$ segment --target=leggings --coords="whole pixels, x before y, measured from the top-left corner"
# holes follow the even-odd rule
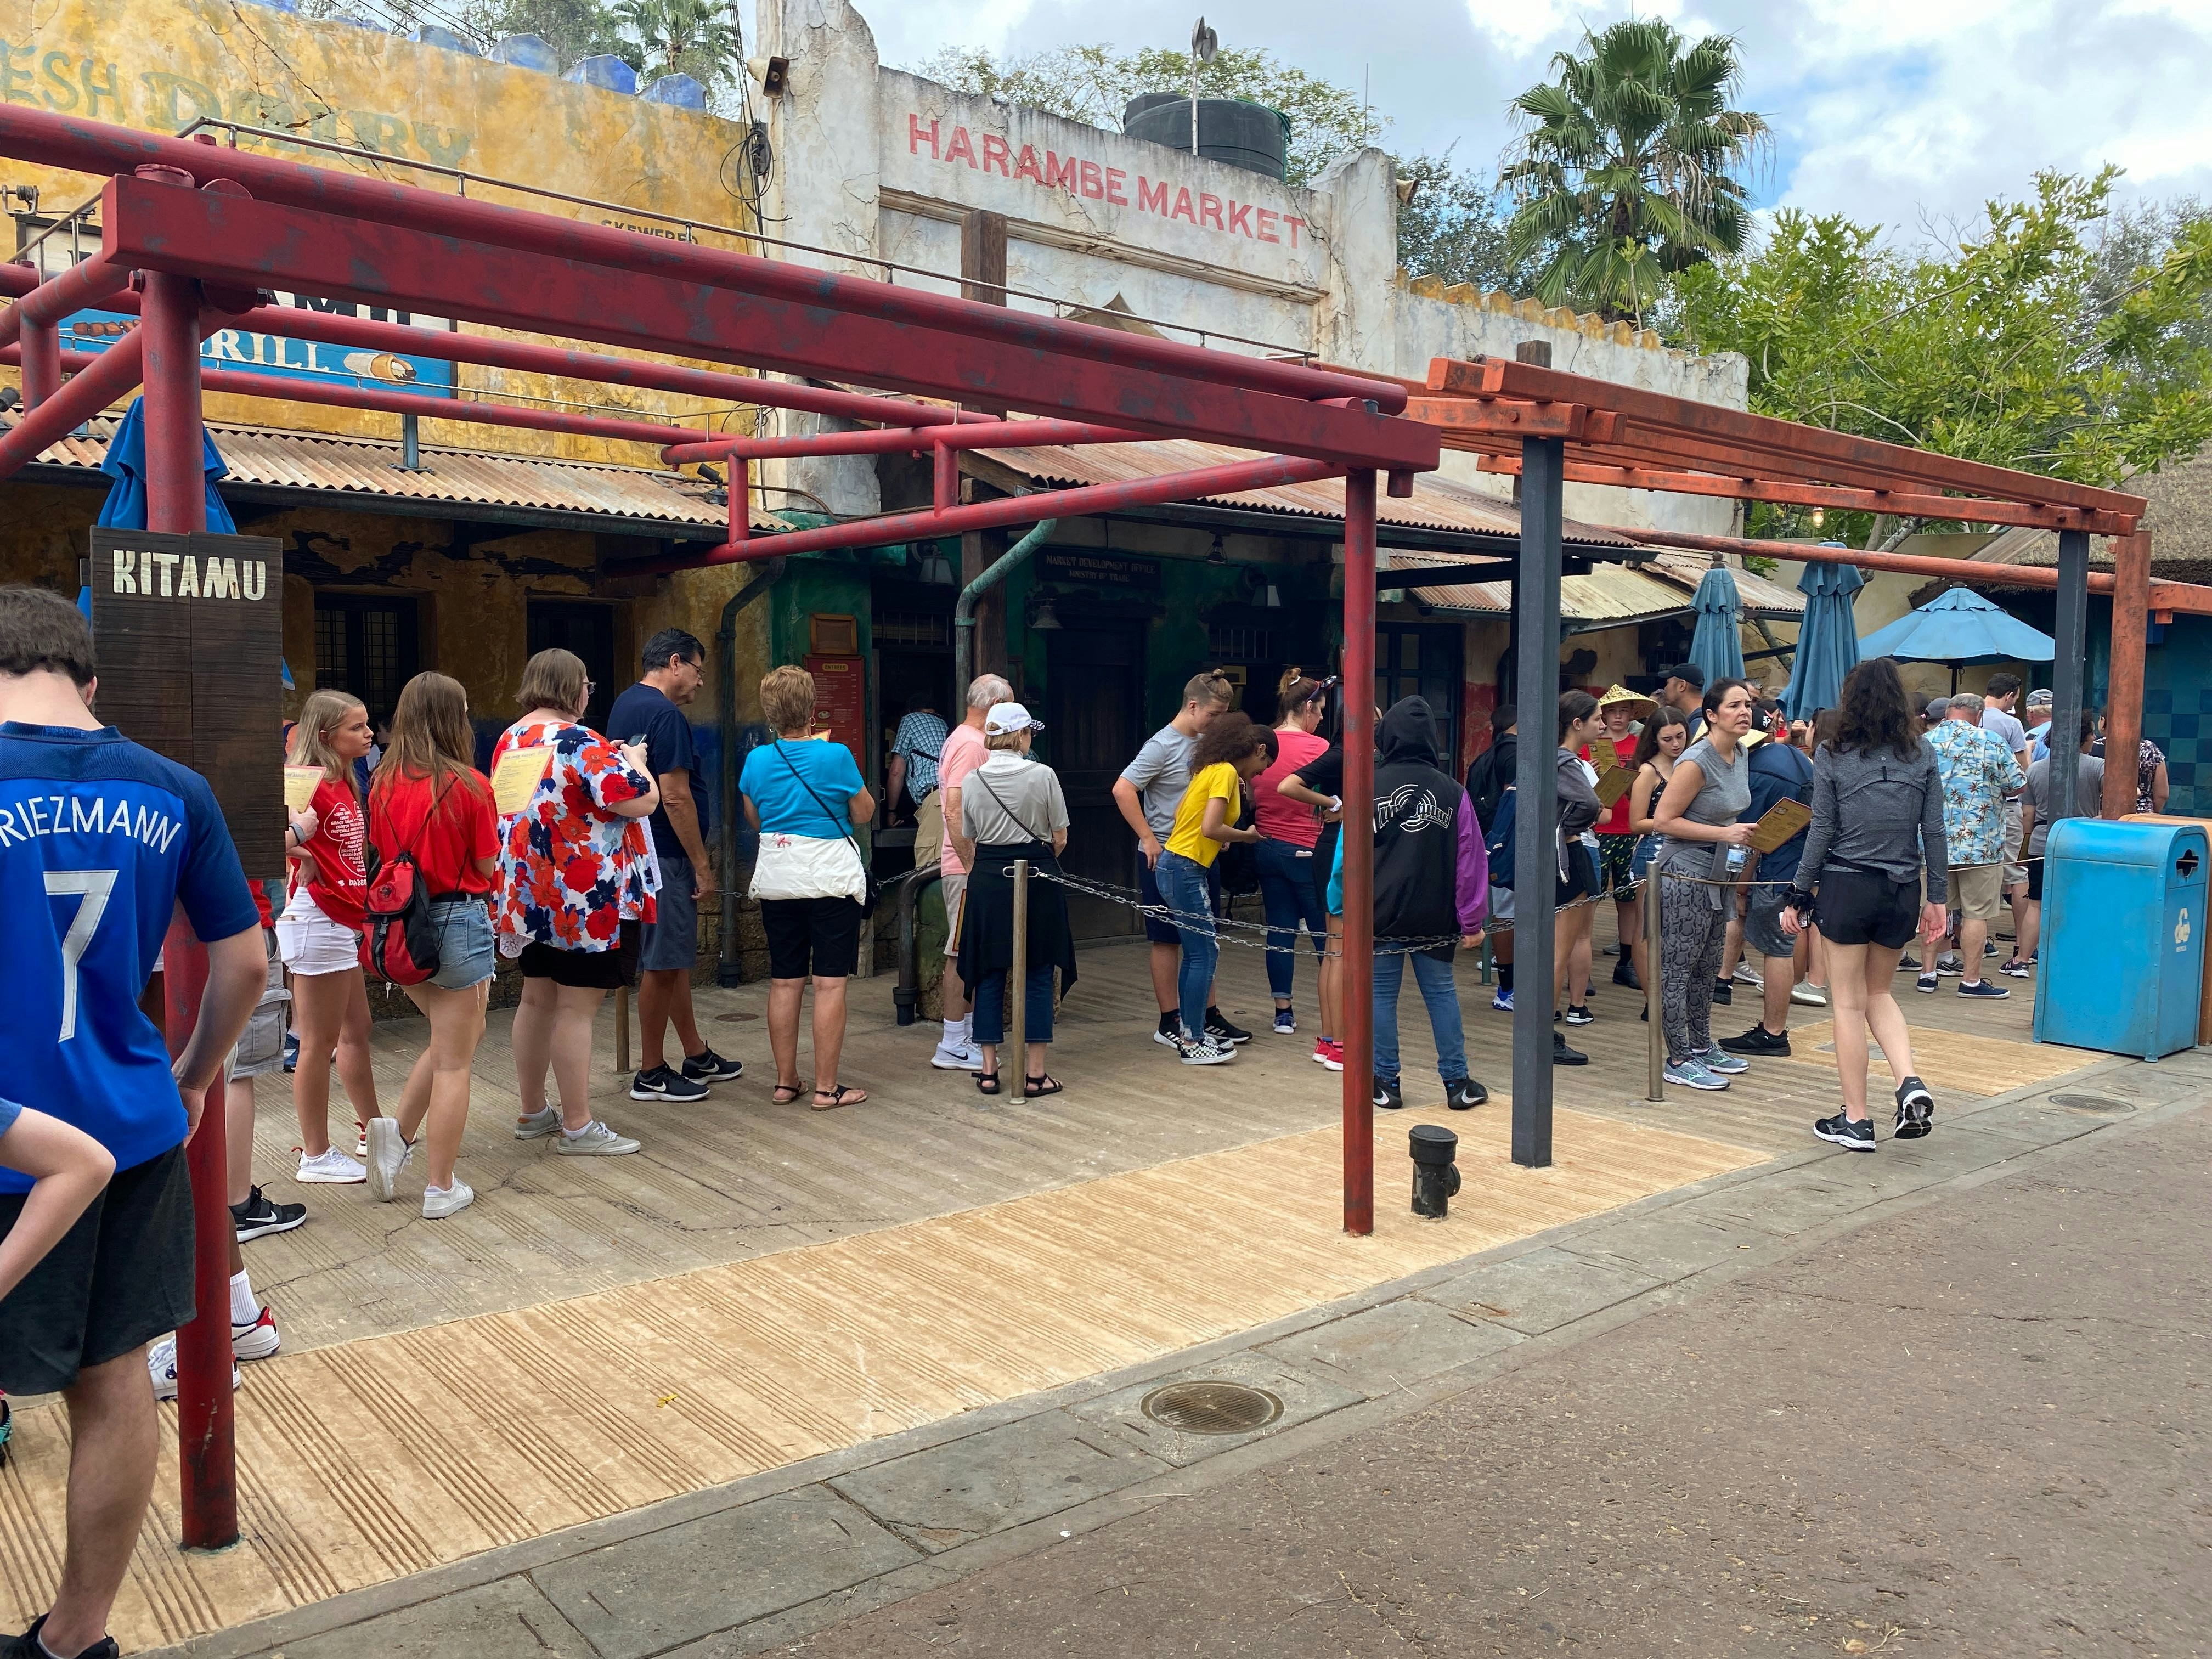
[[[1662,890],[1661,1013],[1669,1061],[1678,1061],[1711,1048],[1710,1008],[1726,942],[1728,912],[1712,906],[1709,890],[1685,883],[1666,882]]]

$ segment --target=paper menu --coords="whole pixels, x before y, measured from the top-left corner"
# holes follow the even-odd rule
[[[1761,854],[1771,854],[1808,826],[1812,817],[1809,808],[1799,801],[1786,798],[1777,802],[1755,824],[1749,845]]]
[[[1629,769],[1616,763],[1603,772],[1596,781],[1595,793],[1601,805],[1609,811],[1628,792],[1634,778]]]
[[[526,810],[536,789],[549,771],[554,751],[550,744],[510,748],[495,763],[491,779],[495,810],[501,817],[511,816]]]
[[[325,777],[324,769],[319,766],[286,764],[283,769],[283,787],[285,805],[289,813],[298,814],[309,810],[315,792]]]

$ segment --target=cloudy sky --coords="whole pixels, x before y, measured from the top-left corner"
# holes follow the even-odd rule
[[[1741,37],[1747,70],[1741,101],[1771,120],[1778,143],[1757,187],[1762,204],[1847,212],[1917,236],[1921,227],[1972,221],[1991,194],[2022,192],[2037,168],[2086,169],[2110,161],[2127,168],[2126,188],[2150,196],[2212,195],[2212,0],[1642,0],[1690,34],[1723,30]],[[1507,100],[1543,76],[1549,55],[1627,13],[1624,4],[1522,0],[854,0],[876,29],[884,62],[910,67],[945,44],[977,45],[1018,52],[1103,39],[1120,47],[1184,45],[1200,3],[1224,44],[1271,48],[1279,58],[1356,88],[1365,75],[1376,107],[1393,120],[1383,142],[1406,153],[1455,146],[1455,159],[1488,169],[1508,136]]]

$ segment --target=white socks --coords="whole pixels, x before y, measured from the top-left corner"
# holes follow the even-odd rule
[[[229,1282],[231,1319],[234,1325],[252,1325],[259,1319],[259,1307],[250,1284],[248,1272],[242,1270],[231,1277]]]
[[[972,1011],[963,1016],[960,1023],[961,1033],[961,1041],[963,1046],[974,1047],[973,1030],[973,1015]]]

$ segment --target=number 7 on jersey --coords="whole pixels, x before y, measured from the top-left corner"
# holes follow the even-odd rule
[[[51,896],[78,894],[82,899],[60,944],[64,971],[62,1013],[58,1041],[69,1042],[76,1033],[79,999],[80,963],[96,933],[119,873],[116,869],[83,871],[46,871],[44,875],[46,891]]]

